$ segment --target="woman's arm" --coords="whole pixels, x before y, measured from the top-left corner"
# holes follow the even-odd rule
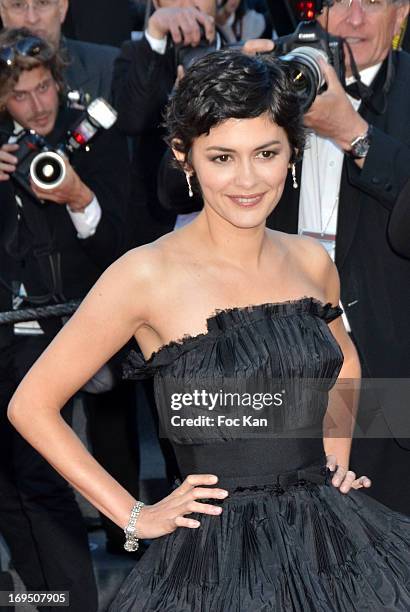
[[[332,480],[333,485],[340,488],[341,493],[346,493],[352,488],[368,487],[372,484],[369,479],[365,477],[358,478],[349,468],[351,444],[360,392],[361,369],[359,359],[354,345],[346,331],[342,318],[338,317],[328,325],[341,349],[344,357],[344,361],[336,383],[331,390],[327,409],[323,422],[323,438],[324,450],[327,457],[327,465],[334,474]],[[324,295],[324,301],[328,302],[334,306],[338,306],[340,299],[340,286],[339,277],[336,267],[324,249],[316,240],[306,237],[298,237],[297,256],[306,276],[310,278],[319,291],[319,295]]]
[[[360,392],[360,384],[361,372],[360,365],[356,350],[344,327],[343,320],[339,318],[330,324],[330,329],[341,347],[344,357],[344,362],[337,381],[329,394],[329,402],[323,425],[324,437],[324,446],[326,454],[336,458],[336,464],[348,467],[351,447],[351,440],[353,433]]]
[[[155,281],[155,272],[152,262],[155,258],[155,248],[147,247],[127,254],[108,269],[96,284],[75,314],[33,366],[21,383],[11,401],[8,414],[14,426],[49,462],[58,472],[96,507],[123,529],[127,525],[135,499],[98,464],[60,415],[61,408],[74,393],[114,354],[128,341],[149,318],[148,308],[153,298],[152,286]],[[157,504],[143,508],[138,521],[138,533],[140,537],[156,537],[172,531],[178,526],[197,527],[197,522],[184,518],[184,514],[194,511],[215,514],[220,512],[220,508],[196,502],[199,498],[227,496],[219,489],[194,488],[202,484],[214,484],[217,479],[207,474],[189,478],[172,494]]]
[[[134,291],[126,289],[127,281],[132,282],[129,272],[129,259],[124,258],[112,266],[101,278],[84,301],[79,309],[33,366],[16,391],[10,403],[8,414],[11,421],[16,428],[53,466],[62,475],[113,521],[120,525],[127,521],[127,514],[133,504],[133,500],[95,461],[62,418],[59,412],[71,396],[118,350],[127,342],[143,321],[139,308],[131,307],[131,300],[126,299]]]
[[[346,331],[342,318],[338,317],[329,326],[343,353],[344,361],[337,380],[329,395],[329,402],[323,425],[324,436],[323,440],[328,466],[332,471],[336,470],[332,480],[333,485],[339,487],[342,493],[346,493],[352,488],[368,487],[372,484],[367,477],[356,478],[356,474],[349,469],[351,445],[360,394],[361,368],[357,352],[352,341]],[[327,268],[325,275],[326,300],[335,306],[339,304],[340,296],[340,282],[336,267],[328,257]]]

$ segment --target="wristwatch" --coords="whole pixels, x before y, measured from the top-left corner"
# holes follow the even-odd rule
[[[372,129],[373,131],[372,125],[369,125],[367,132],[363,135],[356,137],[350,144],[350,149],[347,153],[351,158],[356,159],[363,159],[367,156],[371,143]]]

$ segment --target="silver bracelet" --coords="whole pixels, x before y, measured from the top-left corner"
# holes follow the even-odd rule
[[[137,501],[132,508],[128,524],[127,525],[124,530],[126,540],[124,544],[124,549],[129,552],[136,552],[139,547],[139,542],[136,531],[136,523],[140,512],[145,503]]]

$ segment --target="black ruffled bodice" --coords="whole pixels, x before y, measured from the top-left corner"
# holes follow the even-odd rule
[[[207,320],[207,332],[167,344],[145,361],[140,354],[132,351],[125,366],[125,375],[129,378],[154,376],[156,400],[162,435],[170,438],[173,443],[182,474],[193,472],[209,472],[228,477],[239,472],[246,477],[280,472],[323,461],[322,422],[327,406],[329,390],[336,380],[343,361],[342,353],[327,324],[341,314],[341,309],[308,297],[299,300],[219,311]],[[191,405],[181,405],[182,396],[191,398]],[[266,397],[273,398],[270,406],[260,407]]]
[[[166,426],[170,413],[199,419],[198,426],[169,429],[183,476],[189,473],[212,473],[220,476],[218,485],[228,489],[229,495],[221,504],[223,511],[218,516],[199,513],[189,515],[201,522],[198,529],[177,528],[174,532],[156,540],[125,581],[109,612],[245,612],[365,612],[407,612],[410,608],[410,519],[389,510],[361,492],[352,490],[346,496],[333,486],[323,466],[324,460],[321,424],[328,400],[328,393],[342,365],[342,352],[326,324],[342,311],[307,297],[296,301],[227,310],[210,317],[206,333],[168,344],[146,361],[133,353],[125,369],[128,377],[155,376],[155,390],[162,426]],[[196,389],[218,394],[218,390],[241,394],[285,391],[283,405],[268,407],[269,426],[260,432],[245,426],[237,428],[201,422],[201,417],[238,416],[238,408],[229,410],[219,401],[211,411],[204,402],[171,411],[172,393],[187,394],[188,402]],[[247,406],[242,413],[256,410]]]

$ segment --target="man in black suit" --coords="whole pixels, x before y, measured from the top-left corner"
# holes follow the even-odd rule
[[[111,85],[113,64],[119,50],[113,47],[61,37],[61,28],[66,16],[70,0],[43,0],[41,9],[33,0],[19,3],[20,7],[16,8],[11,0],[0,0],[0,16],[5,28],[18,28],[25,27],[38,36],[46,39],[55,46],[61,46],[66,52],[68,64],[64,75],[68,88],[82,90],[91,99],[101,96],[109,100],[111,95]],[[98,21],[98,12],[95,17]]]
[[[122,241],[122,229],[128,193],[128,153],[126,139],[114,128],[101,131],[89,145],[89,150],[77,150],[66,164],[66,176],[59,186],[45,190],[30,182],[30,187],[23,187],[14,179],[19,145],[13,143],[17,132],[23,128],[34,130],[54,146],[64,141],[66,132],[82,115],[82,111],[65,107],[61,94],[64,86],[61,73],[61,57],[54,47],[38,38],[33,38],[27,30],[9,30],[0,34],[2,69],[0,82],[1,130],[3,141],[0,151],[0,229],[0,273],[2,286],[1,297],[8,288],[8,310],[17,293],[28,304],[46,304],[83,298],[102,272],[118,255]],[[1,437],[0,486],[0,529],[10,548],[13,564],[29,590],[70,590],[70,611],[97,610],[96,590],[84,525],[72,492],[65,481],[7,424],[6,409],[12,393],[29,368],[62,326],[61,318],[55,317],[42,322],[2,330],[0,364],[0,415]]]
[[[381,379],[410,378],[410,264],[393,252],[387,237],[388,221],[400,191],[410,175],[410,56],[404,52],[391,52],[392,41],[408,11],[408,0],[384,0],[375,4],[354,0],[340,2],[324,12],[318,19],[324,28],[328,20],[329,32],[345,38],[350,45],[363,83],[364,101],[348,98],[331,66],[323,66],[329,90],[319,96],[305,117],[305,122],[314,132],[305,151],[299,176],[300,192],[293,189],[289,179],[283,197],[269,220],[270,227],[293,233],[306,233],[320,240],[335,259],[341,279],[341,299],[348,325],[360,356],[363,378],[370,380]],[[410,439],[399,439],[402,432],[395,427],[395,410],[406,410],[407,397],[403,397],[401,406],[388,402],[395,394],[387,391],[382,409],[385,428],[375,433],[387,438],[363,439],[360,435],[353,441],[351,468],[371,477],[374,482],[369,494],[395,509],[410,514],[410,491],[407,485],[410,468]],[[364,434],[369,424],[362,405],[358,419]],[[352,68],[346,53],[347,75],[351,76]]]

